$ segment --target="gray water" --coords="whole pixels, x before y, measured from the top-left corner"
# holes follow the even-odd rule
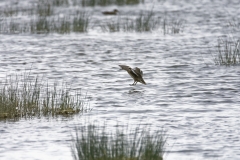
[[[71,134],[76,126],[86,125],[86,119],[92,121],[107,122],[112,125],[117,121],[123,124],[136,125],[143,121],[152,125],[153,129],[163,128],[167,130],[168,138],[166,147],[168,152],[164,157],[168,160],[191,160],[212,159],[216,160],[235,159],[240,159],[240,123],[239,116],[240,110],[239,106],[240,84],[239,79],[240,73],[239,66],[227,67],[214,65],[213,58],[210,52],[217,44],[218,36],[224,36],[239,37],[239,32],[230,30],[227,25],[232,18],[240,18],[239,1],[187,1],[168,0],[164,2],[154,2],[154,9],[158,15],[166,15],[185,20],[184,31],[179,34],[170,34],[164,35],[156,30],[151,33],[103,33],[94,29],[85,34],[51,34],[47,35],[23,34],[0,34],[0,76],[2,80],[8,74],[22,73],[29,69],[33,75],[42,75],[50,81],[63,81],[69,83],[75,89],[88,94],[92,111],[69,118],[61,117],[54,119],[45,118],[14,121],[0,121],[0,159],[9,160],[17,160],[21,159],[28,160],[38,159],[65,160],[72,159],[70,147],[71,143]],[[119,64],[142,68],[147,85],[139,84],[135,86],[130,86],[133,82],[130,76],[119,68]],[[136,14],[143,9],[151,9],[153,2],[148,1],[143,5],[118,7],[122,14]],[[97,7],[91,10],[95,19],[102,18],[101,10],[110,10],[116,6],[109,7]]]

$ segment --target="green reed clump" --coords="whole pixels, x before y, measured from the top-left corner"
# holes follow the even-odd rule
[[[49,3],[45,3],[43,0],[43,3],[38,3],[37,8],[37,12],[38,16],[43,17],[49,16],[53,15],[53,8],[51,4]]]
[[[122,26],[121,22],[121,18],[119,16],[117,19],[113,19],[110,21],[105,22],[104,24],[100,24],[101,30],[104,32],[117,32],[121,31],[121,24]]]
[[[228,22],[228,27],[231,27],[233,29],[239,29],[240,27],[240,21],[237,19],[234,18]]]
[[[124,129],[117,126],[115,132],[107,132],[106,129],[107,128],[106,124],[102,127],[95,125],[90,124],[90,125],[81,128],[77,128],[75,137],[73,136],[72,154],[75,160],[163,160],[164,149],[166,141],[165,133],[161,129],[151,133],[149,127],[137,127],[127,132]]]
[[[183,20],[170,19],[170,20],[166,18],[164,20],[163,18],[162,27],[162,28],[164,35],[167,34],[177,34],[181,32],[183,32],[184,25],[185,21]]]
[[[103,22],[105,23],[100,25],[102,31],[117,32],[121,31],[128,32],[149,32],[155,30],[158,26],[160,22],[158,17],[155,17],[153,11],[148,11],[144,12],[141,12],[135,19],[133,18],[125,17],[127,18],[122,18],[119,16],[116,18],[110,20],[112,21],[108,22]]]
[[[113,0],[97,0],[96,3],[96,5],[103,6],[112,5],[113,4]]]
[[[83,3],[81,4],[83,7],[88,6],[93,6],[91,7],[95,6],[96,2],[96,0],[82,0],[81,2]]]
[[[78,13],[73,19],[73,32],[87,32],[88,28],[89,28],[90,18],[90,14],[88,12],[82,11]]]
[[[68,0],[53,0],[51,1],[54,6],[60,6],[69,5],[69,4]]]
[[[126,5],[136,5],[137,4],[144,3],[144,0],[124,0],[126,1],[122,0],[118,0],[120,1],[124,1]]]
[[[88,6],[103,6],[118,5],[120,6],[125,5],[136,5],[142,3],[144,3],[144,0],[81,0],[81,4],[83,7]],[[74,4],[78,3],[76,1],[76,0],[74,0]]]
[[[155,13],[151,10],[152,11],[140,12],[140,15],[136,18],[135,23],[136,27],[135,25],[135,30],[138,32],[146,32],[151,31],[155,29],[159,23],[158,19],[155,19],[154,14]]]
[[[30,27],[31,33],[36,33],[40,34],[45,33],[49,33],[52,25],[47,18],[48,17],[41,17],[35,20],[31,20],[30,25]]]
[[[20,24],[19,23],[14,21],[15,20],[11,20],[9,24],[9,31],[7,32],[12,33],[18,33],[20,29],[18,28],[20,28]]]
[[[239,44],[239,40],[235,41],[228,40],[218,39],[218,43],[217,48],[214,55],[213,56],[213,60],[216,65],[226,65],[224,66],[239,65],[240,63],[240,55]]]
[[[65,18],[58,18],[57,21],[52,21],[53,27],[51,31],[54,32],[61,34],[69,34],[71,31],[71,22],[68,20],[71,18],[67,17],[63,17]]]
[[[80,92],[72,92],[69,88],[62,86],[60,89],[57,84],[51,85],[46,84],[38,77],[33,78],[29,75],[24,75],[22,76],[13,76],[7,77],[5,81],[0,83],[0,118],[19,118],[23,117],[28,118],[34,117],[49,116],[55,116],[60,114],[65,115],[69,115],[81,112],[88,110],[85,104],[85,102],[82,98]]]
[[[0,13],[1,15],[6,17],[17,16],[19,12],[19,8],[17,7],[9,6],[11,7],[7,6],[5,7],[4,8],[1,12],[0,10]]]
[[[137,17],[133,18],[129,16],[128,17],[124,17],[118,16],[100,24],[100,28],[101,28],[103,32],[117,32],[121,31],[126,32],[151,32],[155,30],[161,30],[165,34],[177,34],[183,31],[183,27],[184,21],[182,20],[177,20],[171,19],[173,20],[167,20],[167,19],[155,16],[155,14],[152,9],[151,11],[147,11],[141,12],[140,13]]]

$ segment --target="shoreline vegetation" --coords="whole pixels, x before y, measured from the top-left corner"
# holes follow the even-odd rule
[[[105,124],[103,126],[97,125],[94,123],[83,127],[79,127],[75,129],[75,134],[72,135],[72,144],[71,149],[74,160],[163,160],[163,156],[165,153],[165,147],[167,138],[166,133],[162,128],[152,132],[149,125],[140,125],[132,129],[129,129],[129,126],[123,127],[116,125],[116,130],[111,132],[107,131],[109,125]]]
[[[60,34],[79,33],[85,33],[91,30],[96,30],[102,32],[147,32],[158,31],[164,34],[177,34],[183,32],[185,20],[170,18],[164,16],[160,16],[152,10],[140,11],[133,15],[125,14],[120,14],[109,17],[110,16],[105,16],[100,12],[96,15],[94,11],[90,12],[88,7],[101,6],[108,6],[115,5],[119,6],[126,5],[134,5],[143,4],[145,0],[55,0],[51,1],[43,0],[38,0],[37,3],[32,3],[27,6],[9,5],[5,6],[0,13],[2,16],[0,19],[0,34],[47,34],[56,33]],[[100,17],[101,21],[98,20]]]
[[[28,118],[32,118],[36,117],[39,118],[48,116],[49,117],[55,117],[59,115],[64,115],[66,116],[86,112],[91,110],[88,105],[87,97],[83,97],[80,91],[74,91],[63,84],[60,87],[55,83],[51,85],[46,82],[42,78],[38,76],[34,77],[29,74],[22,75],[8,76],[4,82],[0,82],[0,119],[11,119]]]

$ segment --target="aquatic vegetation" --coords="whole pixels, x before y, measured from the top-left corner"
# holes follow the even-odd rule
[[[234,41],[226,39],[218,39],[218,43],[217,48],[213,55],[213,60],[216,65],[226,65],[224,66],[238,65],[240,64],[240,60],[239,41],[240,40]]]
[[[166,138],[165,134],[162,130],[158,130],[153,132],[150,131],[149,127],[143,126],[145,127],[140,127],[140,125],[134,129],[127,131],[122,127],[120,128],[117,124],[116,131],[111,133],[106,131],[107,127],[106,123],[103,127],[92,124],[89,125],[81,128],[76,128],[76,135],[73,137],[72,154],[75,160],[163,160],[163,156],[165,151],[164,149],[166,142]]]
[[[81,0],[81,4],[83,7],[88,6],[94,7],[95,6],[102,6],[117,5],[121,6],[122,5],[138,5],[136,4],[144,3],[144,0]],[[79,3],[76,1],[78,0],[73,0],[75,1],[75,4]]]
[[[60,90],[56,83],[52,85],[50,85],[47,83],[43,82],[41,78],[37,77],[33,78],[32,76],[28,75],[24,75],[22,76],[10,76],[6,78],[5,82],[0,82],[0,118],[19,118],[23,117],[28,118],[46,116],[50,116],[65,115],[69,115],[89,110],[86,104],[86,97],[85,99],[82,97],[80,92],[74,92],[69,88],[62,85]]]
[[[90,18],[90,14],[88,12],[82,11],[78,13],[73,19],[73,24],[72,22],[73,28],[73,32],[87,32],[88,28],[89,28]]]
[[[58,6],[69,5],[69,1],[67,0],[51,0],[51,1],[54,6]]]
[[[70,17],[65,17],[61,18],[59,16],[57,20],[52,20],[52,25],[51,32],[55,32],[61,34],[66,34],[71,32],[71,22],[69,21]]]
[[[39,3],[37,6],[37,13],[40,17],[44,17],[53,15],[53,8],[51,4],[50,3],[46,3],[42,2],[44,3]]]
[[[228,27],[230,27],[235,30],[236,29],[240,29],[240,21],[238,19],[234,19],[234,18],[228,22]]]
[[[167,34],[180,34],[178,33],[183,32],[184,25],[185,21],[184,20],[172,19],[170,20],[166,18],[167,19],[163,19],[162,26],[162,28],[164,35]]]
[[[167,18],[163,18],[156,16],[153,10],[149,11],[140,12],[137,17],[133,17],[127,16],[129,17],[123,17],[119,16],[115,18],[115,17],[107,21],[100,24],[100,28],[101,28],[103,32],[121,32],[119,31],[126,32],[151,32],[156,30],[160,30],[164,35],[167,34],[178,34],[182,32],[183,32],[184,20],[177,20],[173,19],[169,20]]]
[[[50,31],[50,24],[46,17],[41,17],[36,20],[32,20],[30,23],[30,32],[33,33],[39,33],[37,34],[42,33],[49,33]]]
[[[121,18],[118,17],[117,19],[112,19],[109,21],[103,23],[105,24],[100,24],[100,28],[101,28],[103,32],[120,32],[121,30]]]
[[[10,6],[11,7],[7,6],[1,11],[0,10],[0,15],[4,15],[6,17],[17,16],[19,12],[19,8],[18,7]]]
[[[38,0],[36,4],[28,5],[21,7],[17,6],[6,7],[2,14],[6,16],[0,19],[0,33],[9,33],[14,34],[21,33],[44,34],[56,33],[63,34],[68,34],[72,32],[79,33],[88,32],[89,28],[99,27],[104,32],[149,32],[157,30],[161,30],[165,34],[175,34],[179,33],[183,31],[183,27],[184,21],[180,20],[168,20],[155,15],[157,14],[153,10],[147,11],[141,11],[138,15],[116,16],[111,19],[107,18],[100,21],[93,18],[93,20],[90,12],[84,9],[84,7],[81,9],[66,10],[66,13],[63,14],[59,12],[59,6],[63,6],[67,8],[72,5],[80,3],[87,3],[97,5],[122,4],[120,5],[128,4],[143,3],[143,0],[78,0],[80,1],[74,0],[70,3],[66,0],[55,0],[51,1],[45,0]]]

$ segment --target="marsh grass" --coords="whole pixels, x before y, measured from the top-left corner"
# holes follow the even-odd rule
[[[116,18],[118,19],[111,19],[110,21],[106,21],[104,24],[100,24],[100,27],[103,32],[117,32],[121,31],[121,24],[122,26],[121,21],[121,17]]]
[[[39,3],[37,6],[37,13],[40,17],[44,17],[53,15],[54,11],[52,10],[54,10],[52,5],[49,3],[45,3],[43,0],[43,3]]]
[[[155,16],[155,14],[153,10],[149,11],[140,12],[138,16],[134,18],[130,17],[131,16],[125,17],[118,16],[108,20],[100,24],[100,29],[101,28],[103,32],[117,32],[121,31],[126,32],[151,32],[157,30],[158,30],[162,31],[164,35],[167,34],[178,34],[182,32],[183,32],[184,25],[185,21],[183,20],[177,20],[173,19],[169,20],[168,19]]]
[[[144,3],[144,0],[81,0],[81,4],[83,7],[92,6],[90,7],[99,6],[103,6],[118,5],[120,6],[125,5],[136,5],[142,3]],[[78,4],[77,0],[74,0],[74,4]]]
[[[169,34],[179,34],[179,33],[183,32],[185,22],[184,20],[172,19],[170,20],[166,18],[164,20],[163,18],[162,27],[162,28],[164,35]]]
[[[80,11],[82,12],[78,12],[77,17],[76,15],[73,19],[73,24],[72,22],[73,28],[73,32],[87,32],[89,27],[90,19],[90,13],[89,13],[85,11]]]
[[[240,63],[240,55],[239,44],[239,40],[235,41],[230,40],[226,39],[218,39],[218,44],[214,54],[212,54],[214,63],[217,65],[226,65],[224,66],[239,65]]]
[[[47,17],[41,17],[35,20],[31,20],[30,25],[31,33],[36,33],[40,34],[45,33],[49,33],[50,31],[50,27],[51,29],[50,23],[47,19]]]
[[[19,13],[19,9],[16,5],[16,7],[12,6],[5,6],[7,7],[3,7],[5,8],[1,11],[0,12],[1,15],[6,17],[17,16]]]
[[[69,88],[63,85],[59,88],[56,83],[51,85],[42,81],[43,79],[39,77],[32,77],[26,74],[21,76],[11,76],[7,77],[5,81],[0,83],[0,118],[20,118],[24,117],[27,118],[47,116],[68,115],[74,114],[86,111],[90,109],[86,105],[86,99],[83,98],[80,92],[74,92]]]
[[[63,15],[54,10],[59,6],[72,4],[67,1],[69,0],[54,0],[50,1],[46,0],[38,0],[37,4],[33,4],[24,8],[17,7],[7,7],[4,12],[7,16],[18,15],[19,13],[26,14],[30,14],[28,19],[24,19],[17,17],[4,17],[0,19],[0,33],[9,33],[14,34],[21,33],[44,34],[58,33],[61,34],[68,34],[72,32],[81,33],[88,32],[89,28],[93,28],[97,26],[104,32],[151,32],[156,30],[160,30],[165,34],[177,34],[183,31],[183,27],[184,21],[180,20],[168,19],[159,17],[154,13],[153,9],[149,11],[141,11],[138,15],[134,16],[114,16],[110,19],[105,19],[100,22],[97,20],[93,23],[91,13],[83,9],[83,10],[72,11]],[[100,5],[110,4],[126,4],[141,3],[145,1],[141,0],[93,0],[82,0],[78,2],[86,3],[92,3]],[[77,0],[72,0],[73,4],[77,2]]]
[[[152,132],[147,126],[141,127],[139,126],[129,131],[122,127],[116,126],[116,132],[107,132],[107,127],[106,123],[103,127],[98,126],[94,124],[89,125],[81,128],[76,128],[76,135],[73,137],[72,154],[75,160],[163,160],[163,155],[165,151],[166,136],[162,129]]]
[[[58,17],[58,19],[54,20],[52,20],[51,31],[51,32],[55,32],[61,34],[69,34],[71,31],[71,26],[70,17],[64,17],[62,18]]]
[[[154,13],[152,9],[151,11],[140,12],[139,16],[137,17],[135,21],[135,26],[136,24],[135,28],[137,32],[148,32],[154,30],[158,26],[160,22],[158,18],[159,17],[154,17]]]
[[[240,23],[239,19],[236,19],[234,18],[228,22],[228,27],[229,27],[234,30],[238,29],[239,31],[240,27]]]
[[[25,22],[26,23],[19,23],[21,22],[17,19],[13,19],[13,17],[8,23],[8,20],[4,19],[0,22],[0,32],[3,33],[13,33],[11,34],[18,33],[22,33],[43,34],[55,33],[64,34],[68,34],[72,32],[77,32],[79,33],[88,31],[90,20],[90,15],[88,12],[82,11],[72,17],[71,16],[59,17],[48,17],[46,16],[42,17],[38,17]]]
[[[106,31],[113,32],[117,32],[121,31],[126,32],[150,32],[156,29],[160,24],[159,18],[154,16],[154,12],[152,11],[147,11],[143,12],[139,12],[141,13],[135,18],[133,18],[127,17],[123,18],[119,16],[117,18],[111,19],[111,20],[100,25],[100,26],[105,33]]]
[[[55,6],[68,6],[69,5],[69,1],[67,0],[52,0],[52,5]]]

